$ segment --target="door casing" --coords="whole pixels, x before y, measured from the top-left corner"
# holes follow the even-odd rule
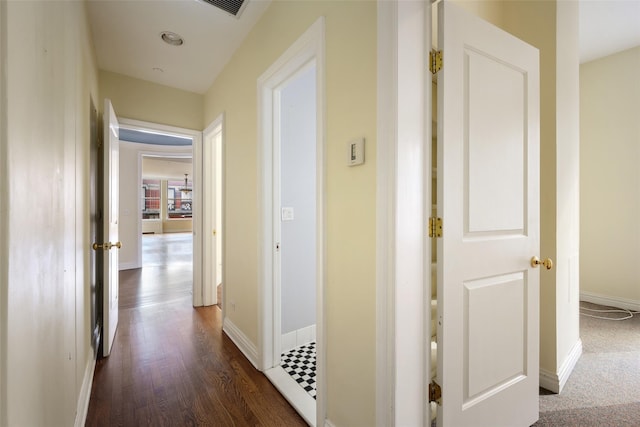
[[[274,312],[279,309],[280,295],[273,286],[274,276],[274,254],[276,243],[274,239],[274,222],[280,207],[274,207],[274,164],[273,160],[274,148],[274,95],[278,87],[310,63],[315,62],[316,70],[316,205],[316,264],[317,268],[316,283],[316,384],[317,388],[316,407],[316,425],[322,426],[325,422],[325,330],[324,302],[326,265],[325,264],[325,160],[326,154],[324,111],[325,105],[324,72],[325,67],[324,52],[324,17],[320,17],[273,65],[258,78],[258,151],[259,243],[258,272],[259,294],[258,357],[261,371],[265,371],[279,364],[279,349],[274,348],[275,334],[281,335],[280,325],[274,322]]]
[[[425,304],[430,284],[429,266],[425,261],[431,259],[431,246],[426,241],[425,212],[430,212],[431,188],[424,183],[431,177],[431,151],[424,148],[424,141],[431,141],[431,105],[424,100],[431,98],[431,85],[427,75],[427,53],[431,42],[430,2],[378,1],[377,119],[376,238],[376,423],[378,427],[397,425],[429,425],[425,387],[427,375],[425,368],[428,362],[425,340],[431,304]]]
[[[218,304],[222,307],[224,316],[224,304],[217,300],[217,285],[224,282],[223,256],[224,232],[224,208],[222,204],[224,199],[224,161],[224,114],[220,114],[203,132],[202,154],[203,172],[202,176],[203,198],[203,259],[212,259],[216,261],[203,263],[204,305]]]

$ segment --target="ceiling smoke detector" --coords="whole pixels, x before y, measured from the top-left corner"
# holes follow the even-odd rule
[[[179,34],[169,31],[165,31],[160,34],[163,41],[168,44],[174,46],[180,46],[184,44],[184,40],[183,39]]]

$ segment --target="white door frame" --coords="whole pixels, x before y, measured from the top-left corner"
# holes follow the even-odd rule
[[[428,53],[431,42],[430,1],[414,2],[378,0],[378,84],[377,172],[376,279],[376,421],[378,427],[400,425],[430,425],[427,395],[429,353],[427,349],[430,326],[430,269],[431,247],[426,236],[425,218],[429,216],[431,201],[430,179],[431,151],[431,119],[431,81],[428,77]]]
[[[203,283],[211,283],[213,286],[205,286],[203,295],[204,299],[204,305],[210,305],[218,303],[217,298],[217,260],[220,256],[224,262],[224,206],[218,206],[224,199],[224,113],[216,118],[202,133],[203,137],[202,148],[203,153],[202,157],[203,171],[202,178],[203,230],[202,235],[203,259],[208,254],[212,254],[213,262],[203,262]],[[220,133],[220,147],[215,146],[209,147],[209,138],[214,136]],[[217,245],[222,247],[222,254],[218,253]],[[217,188],[221,188],[222,194],[218,194]],[[218,245],[218,239],[222,239],[222,245]],[[222,283],[224,283],[224,268],[222,274]],[[223,309],[223,319],[224,317],[224,305],[220,304]],[[205,172],[213,170],[213,174]],[[217,218],[219,210],[221,218]],[[221,154],[218,158],[218,148]],[[221,223],[220,228],[215,224]],[[219,184],[217,180],[223,180]]]
[[[325,158],[326,146],[324,136],[325,123],[324,118],[325,98],[324,79],[325,68],[324,57],[324,18],[320,17],[258,80],[258,176],[259,215],[258,256],[259,310],[258,346],[260,369],[264,371],[279,364],[279,350],[274,347],[275,336],[281,334],[275,313],[280,307],[280,292],[274,286],[274,255],[276,242],[274,238],[274,221],[279,218],[279,206],[275,206],[273,184],[275,174],[280,174],[274,168],[274,116],[277,112],[274,107],[274,96],[281,85],[311,62],[315,62],[316,68],[317,117],[316,154],[316,201],[317,211],[316,234],[317,238],[316,259],[317,270],[316,285],[316,381],[317,389],[316,410],[317,426],[323,426],[325,422],[325,327],[324,323],[325,263]]]
[[[190,129],[125,118],[119,118],[121,129],[153,132],[180,137],[192,138],[193,196],[195,205],[193,212],[193,307],[204,305],[204,293],[202,277],[202,218],[203,212],[201,204],[202,160],[202,132]],[[142,260],[142,222],[141,215],[137,214],[138,230],[137,234],[138,242],[138,259]],[[140,192],[142,186],[141,165],[139,161],[138,170],[138,191]],[[142,198],[140,193],[138,199]],[[149,153],[154,151],[149,149]]]

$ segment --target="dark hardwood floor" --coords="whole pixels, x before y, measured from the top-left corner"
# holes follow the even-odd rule
[[[255,369],[222,331],[221,309],[217,306],[193,308],[191,304],[191,266],[183,260],[176,264],[148,263],[142,269],[122,271],[120,275],[120,312],[118,329],[110,357],[98,361],[94,377],[86,425],[95,426],[306,426],[302,419],[277,391],[263,374]]]

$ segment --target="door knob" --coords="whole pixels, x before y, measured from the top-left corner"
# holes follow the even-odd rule
[[[111,242],[107,242],[103,244],[95,243],[92,244],[92,248],[95,250],[103,249],[105,250],[109,250],[113,247],[120,249],[122,246],[121,242],[117,241],[119,242],[117,242],[113,244]]]
[[[549,258],[543,259],[545,260],[541,260],[536,256],[535,256],[531,258],[531,266],[536,269],[539,265],[543,265],[547,270],[551,270],[553,267],[553,261]]]

